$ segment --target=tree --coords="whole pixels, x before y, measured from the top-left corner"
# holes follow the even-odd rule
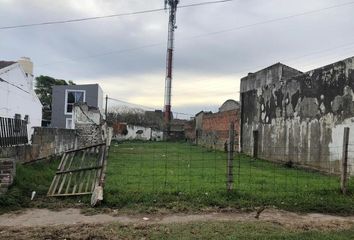
[[[40,75],[42,76],[36,77],[35,87],[35,91],[41,102],[43,106],[42,112],[42,116],[43,120],[49,122],[51,121],[52,103],[52,87],[58,85],[74,85],[76,84],[72,81],[67,81],[59,79],[56,79],[49,76],[44,76]]]

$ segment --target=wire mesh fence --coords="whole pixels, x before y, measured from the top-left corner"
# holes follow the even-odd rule
[[[155,142],[126,142],[112,144],[108,168],[107,189],[122,194],[129,192],[139,194],[162,193],[201,193],[208,194],[214,192],[226,192],[227,176],[227,152],[194,145],[187,143]],[[340,184],[340,176],[332,171],[341,163],[328,161],[323,155],[323,162],[318,161],[305,167],[305,162],[297,162],[281,161],[273,162],[250,157],[239,153],[235,153],[233,163],[233,191],[245,194],[290,194],[304,197],[307,194],[331,192],[339,194]],[[349,182],[349,192],[354,192],[354,186],[352,178]],[[348,169],[352,169],[354,157],[348,160]],[[284,156],[282,152],[277,158],[291,159],[291,155]],[[321,171],[315,170],[316,166],[321,166]],[[338,150],[338,159],[341,159],[341,154]],[[329,167],[327,172],[323,166]]]

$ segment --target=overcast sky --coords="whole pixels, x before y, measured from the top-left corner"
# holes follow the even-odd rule
[[[201,110],[215,110],[227,99],[239,100],[240,77],[280,61],[304,72],[354,55],[354,3],[291,18],[242,28],[238,27],[320,9],[351,2],[346,0],[235,0],[231,2],[179,9],[177,15],[177,22],[172,105],[173,111],[195,113]],[[0,60],[16,60],[23,56],[30,57],[34,63],[36,76],[47,75],[57,78],[71,80],[78,84],[99,83],[106,94],[114,98],[155,108],[163,107],[168,12],[151,13],[75,23],[4,30],[0,30]],[[0,0],[0,27],[23,24],[97,16],[159,8],[163,7],[163,0],[83,0],[79,1],[67,0]],[[181,0],[180,5],[203,2],[211,0]]]

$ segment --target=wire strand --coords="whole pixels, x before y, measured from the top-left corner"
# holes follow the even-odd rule
[[[209,32],[193,36],[184,38],[180,38],[179,41],[183,41],[192,40],[198,38],[206,37],[216,35],[237,31],[258,26],[269,24],[274,22],[287,20],[298,17],[317,13],[335,8],[344,7],[344,6],[353,5],[354,1],[346,2],[346,3],[329,6],[327,7],[299,13],[278,18],[270,19],[271,20],[262,21],[251,24],[242,25],[231,28],[226,29],[217,31]],[[147,44],[136,47],[123,49],[119,49],[92,55],[75,58],[71,60],[79,60],[100,57],[105,56],[113,54],[120,54],[128,52],[160,46],[165,44],[165,42],[159,42],[157,43]],[[60,63],[67,63],[67,61],[58,61],[45,64],[41,64],[37,67],[41,68],[46,66],[55,64]]]
[[[100,16],[92,17],[81,18],[64,20],[52,21],[36,23],[24,24],[20,25],[6,26],[0,27],[0,30],[13,29],[24,28],[38,26],[53,25],[60,24],[73,23],[87,21],[103,19],[110,18],[114,18],[126,16],[136,15],[150,13],[165,11],[167,9],[163,8],[159,8],[157,9],[153,9],[140,11],[125,13],[121,13],[109,15]],[[230,2],[234,0],[221,0],[219,1],[212,1],[190,4],[177,7],[181,9],[185,8],[194,7],[212,4]]]

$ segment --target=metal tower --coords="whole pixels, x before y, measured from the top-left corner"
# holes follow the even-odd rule
[[[170,130],[170,125],[172,117],[171,106],[171,99],[172,77],[173,62],[174,40],[174,34],[176,27],[177,29],[176,22],[176,17],[177,5],[179,4],[179,0],[165,0],[165,9],[169,8],[169,14],[168,35],[167,52],[166,69],[165,88],[164,117],[165,129],[167,136],[169,136]]]

